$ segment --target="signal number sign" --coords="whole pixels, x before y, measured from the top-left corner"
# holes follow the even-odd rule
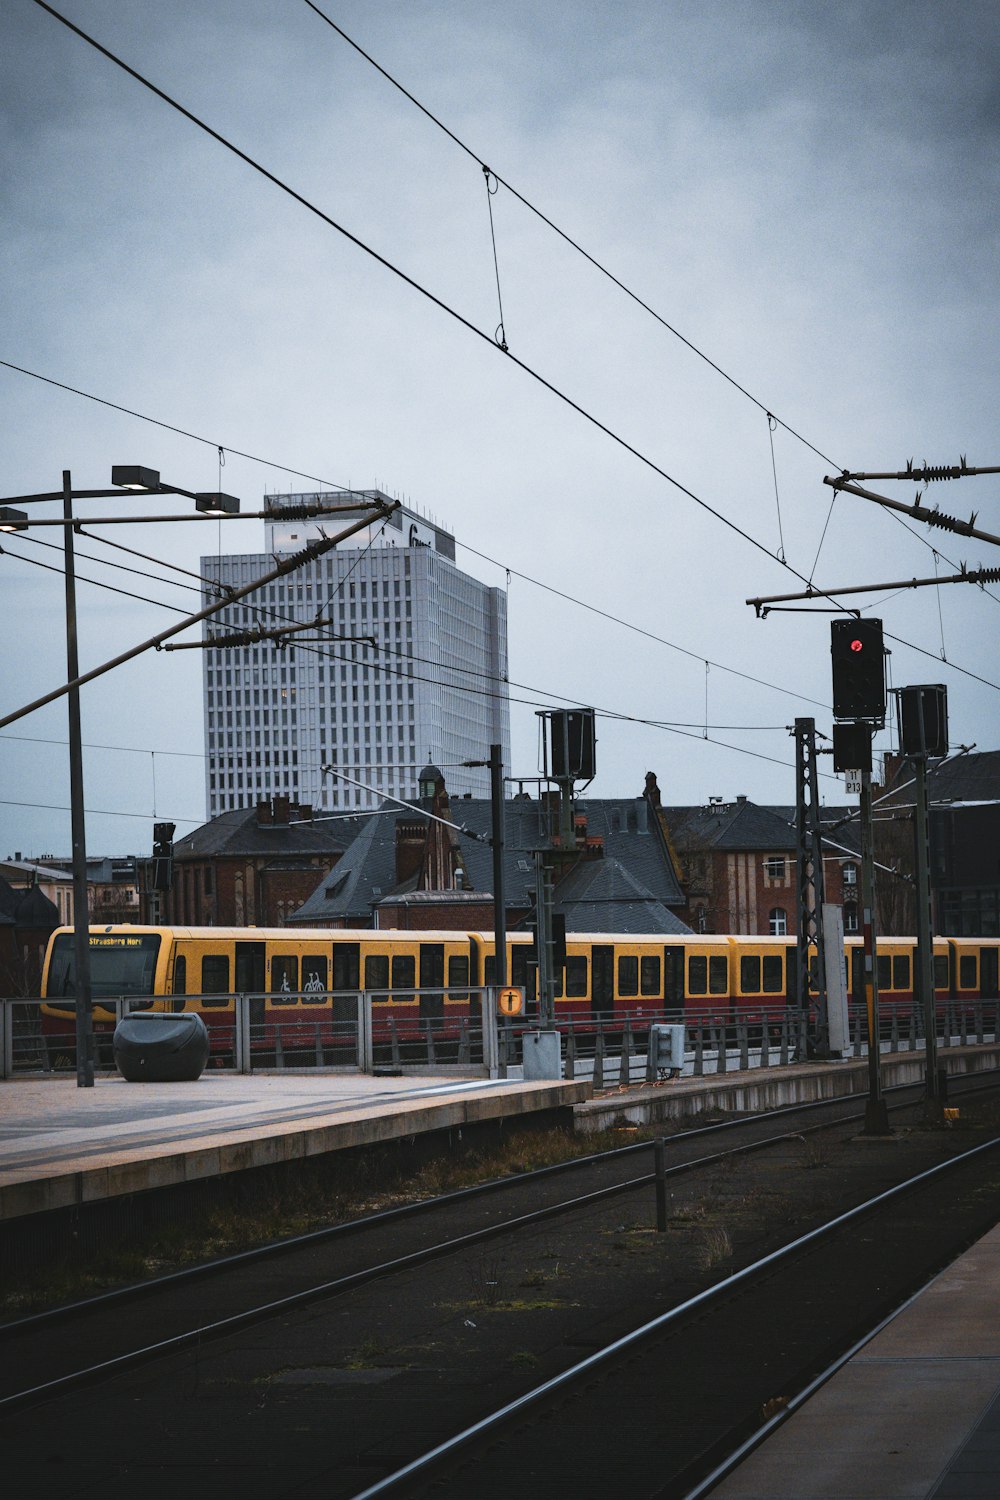
[[[507,1016],[521,1015],[523,1008],[523,990],[518,987],[507,987],[499,989],[497,1002],[500,1014]]]

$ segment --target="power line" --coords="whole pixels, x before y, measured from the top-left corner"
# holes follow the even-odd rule
[[[677,479],[539,372],[502,346],[463,315],[248,154],[58,11],[45,0],[35,0],[36,4],[126,73],[276,187],[478,338],[500,352],[528,376],[641,463],[771,560],[778,561],[772,550]],[[940,662],[940,657],[897,636],[888,637]],[[780,564],[807,585],[811,580],[783,559]],[[974,673],[965,673],[991,687],[996,686]],[[948,665],[961,672],[966,670],[949,661]],[[844,606],[828,595],[839,610]]]
[[[79,389],[6,360],[0,359],[0,365],[37,380],[177,434],[196,442],[204,444],[256,463],[307,479],[328,488],[351,493],[351,488],[333,481],[299,471],[284,464],[248,453],[227,445],[221,445],[211,440],[157,418],[136,411],[110,400]],[[66,19],[51,11],[56,18],[72,26]],[[52,9],[45,4],[44,9]]]
[[[777,500],[777,478],[774,460],[773,423],[779,426],[818,457],[840,469],[844,469],[789,423],[774,414],[773,409],[757,397],[649,304],[505,178],[491,167],[461,138],[378,62],[312,0],[304,0],[308,7],[478,165],[487,178],[503,186],[526,208],[630,299],[763,413],[768,419],[772,466]],[[912,537],[933,550],[933,544],[898,516],[894,517]],[[785,562],[779,499],[778,505],[779,544],[778,561]],[[1000,597],[984,590],[993,601],[1000,603]],[[907,474],[899,474],[891,477],[908,478]],[[490,204],[491,226],[492,230],[492,204]],[[946,558],[953,567],[958,565]]]
[[[461,313],[360,238],[186,107],[58,11],[45,0],[35,0],[35,3],[126,73],[302,207],[355,246],[479,339],[500,352],[532,379],[649,469],[772,561],[777,561],[772,550],[676,478],[531,366],[503,347]],[[797,577],[807,580],[787,563],[782,563]]]

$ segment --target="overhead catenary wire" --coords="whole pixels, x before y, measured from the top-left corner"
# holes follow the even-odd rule
[[[473,335],[494,348],[500,348],[493,338],[456,309],[330,215],[198,116],[44,0],[33,0],[36,4],[148,90],[314,216],[343,237]],[[773,550],[677,478],[529,364],[503,347],[502,354],[529,377],[642,464],[770,560],[776,561]],[[782,565],[804,581],[808,581],[786,561]]]
[[[479,339],[496,349],[495,340],[463,315],[276,175],[58,11],[46,0],[33,1],[139,83],[309,212],[346,239]],[[526,362],[504,349],[503,355],[528,376],[650,470],[772,561],[777,560],[770,548],[696,493]],[[896,635],[889,638],[940,661],[936,656]],[[806,584],[811,581],[786,561],[780,564]],[[948,662],[956,670],[964,670]],[[981,681],[975,673],[967,673]]]

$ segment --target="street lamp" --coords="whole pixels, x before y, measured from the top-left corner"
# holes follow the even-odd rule
[[[63,500],[64,568],[67,664],[67,686],[73,888],[74,899],[75,1013],[77,1087],[94,1086],[93,1004],[89,956],[89,923],[79,682],[74,542],[75,524],[72,507],[73,498],[109,498],[122,489],[150,493],[183,495],[193,500],[199,513],[233,516],[239,512],[239,500],[231,496],[197,493],[161,483],[159,471],[141,466],[112,466],[112,489],[73,491],[70,470],[63,471],[61,492],[20,497],[24,501]],[[13,531],[27,529],[27,513],[0,506],[0,530]]]

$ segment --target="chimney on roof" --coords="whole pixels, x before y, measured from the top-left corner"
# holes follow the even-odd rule
[[[256,813],[258,825],[269,825],[273,822],[271,804],[269,800],[263,800],[257,803]]]
[[[311,822],[313,817],[313,809],[311,804],[293,804],[292,811],[294,817],[298,820]]]
[[[656,808],[661,807],[661,794],[658,786],[656,774],[650,771],[646,773],[644,795],[649,802]]]
[[[288,824],[291,804],[287,794],[276,794],[272,799],[273,819],[274,824]]]
[[[736,800],[738,805],[745,805],[748,800],[747,796],[742,794],[738,794]]]

